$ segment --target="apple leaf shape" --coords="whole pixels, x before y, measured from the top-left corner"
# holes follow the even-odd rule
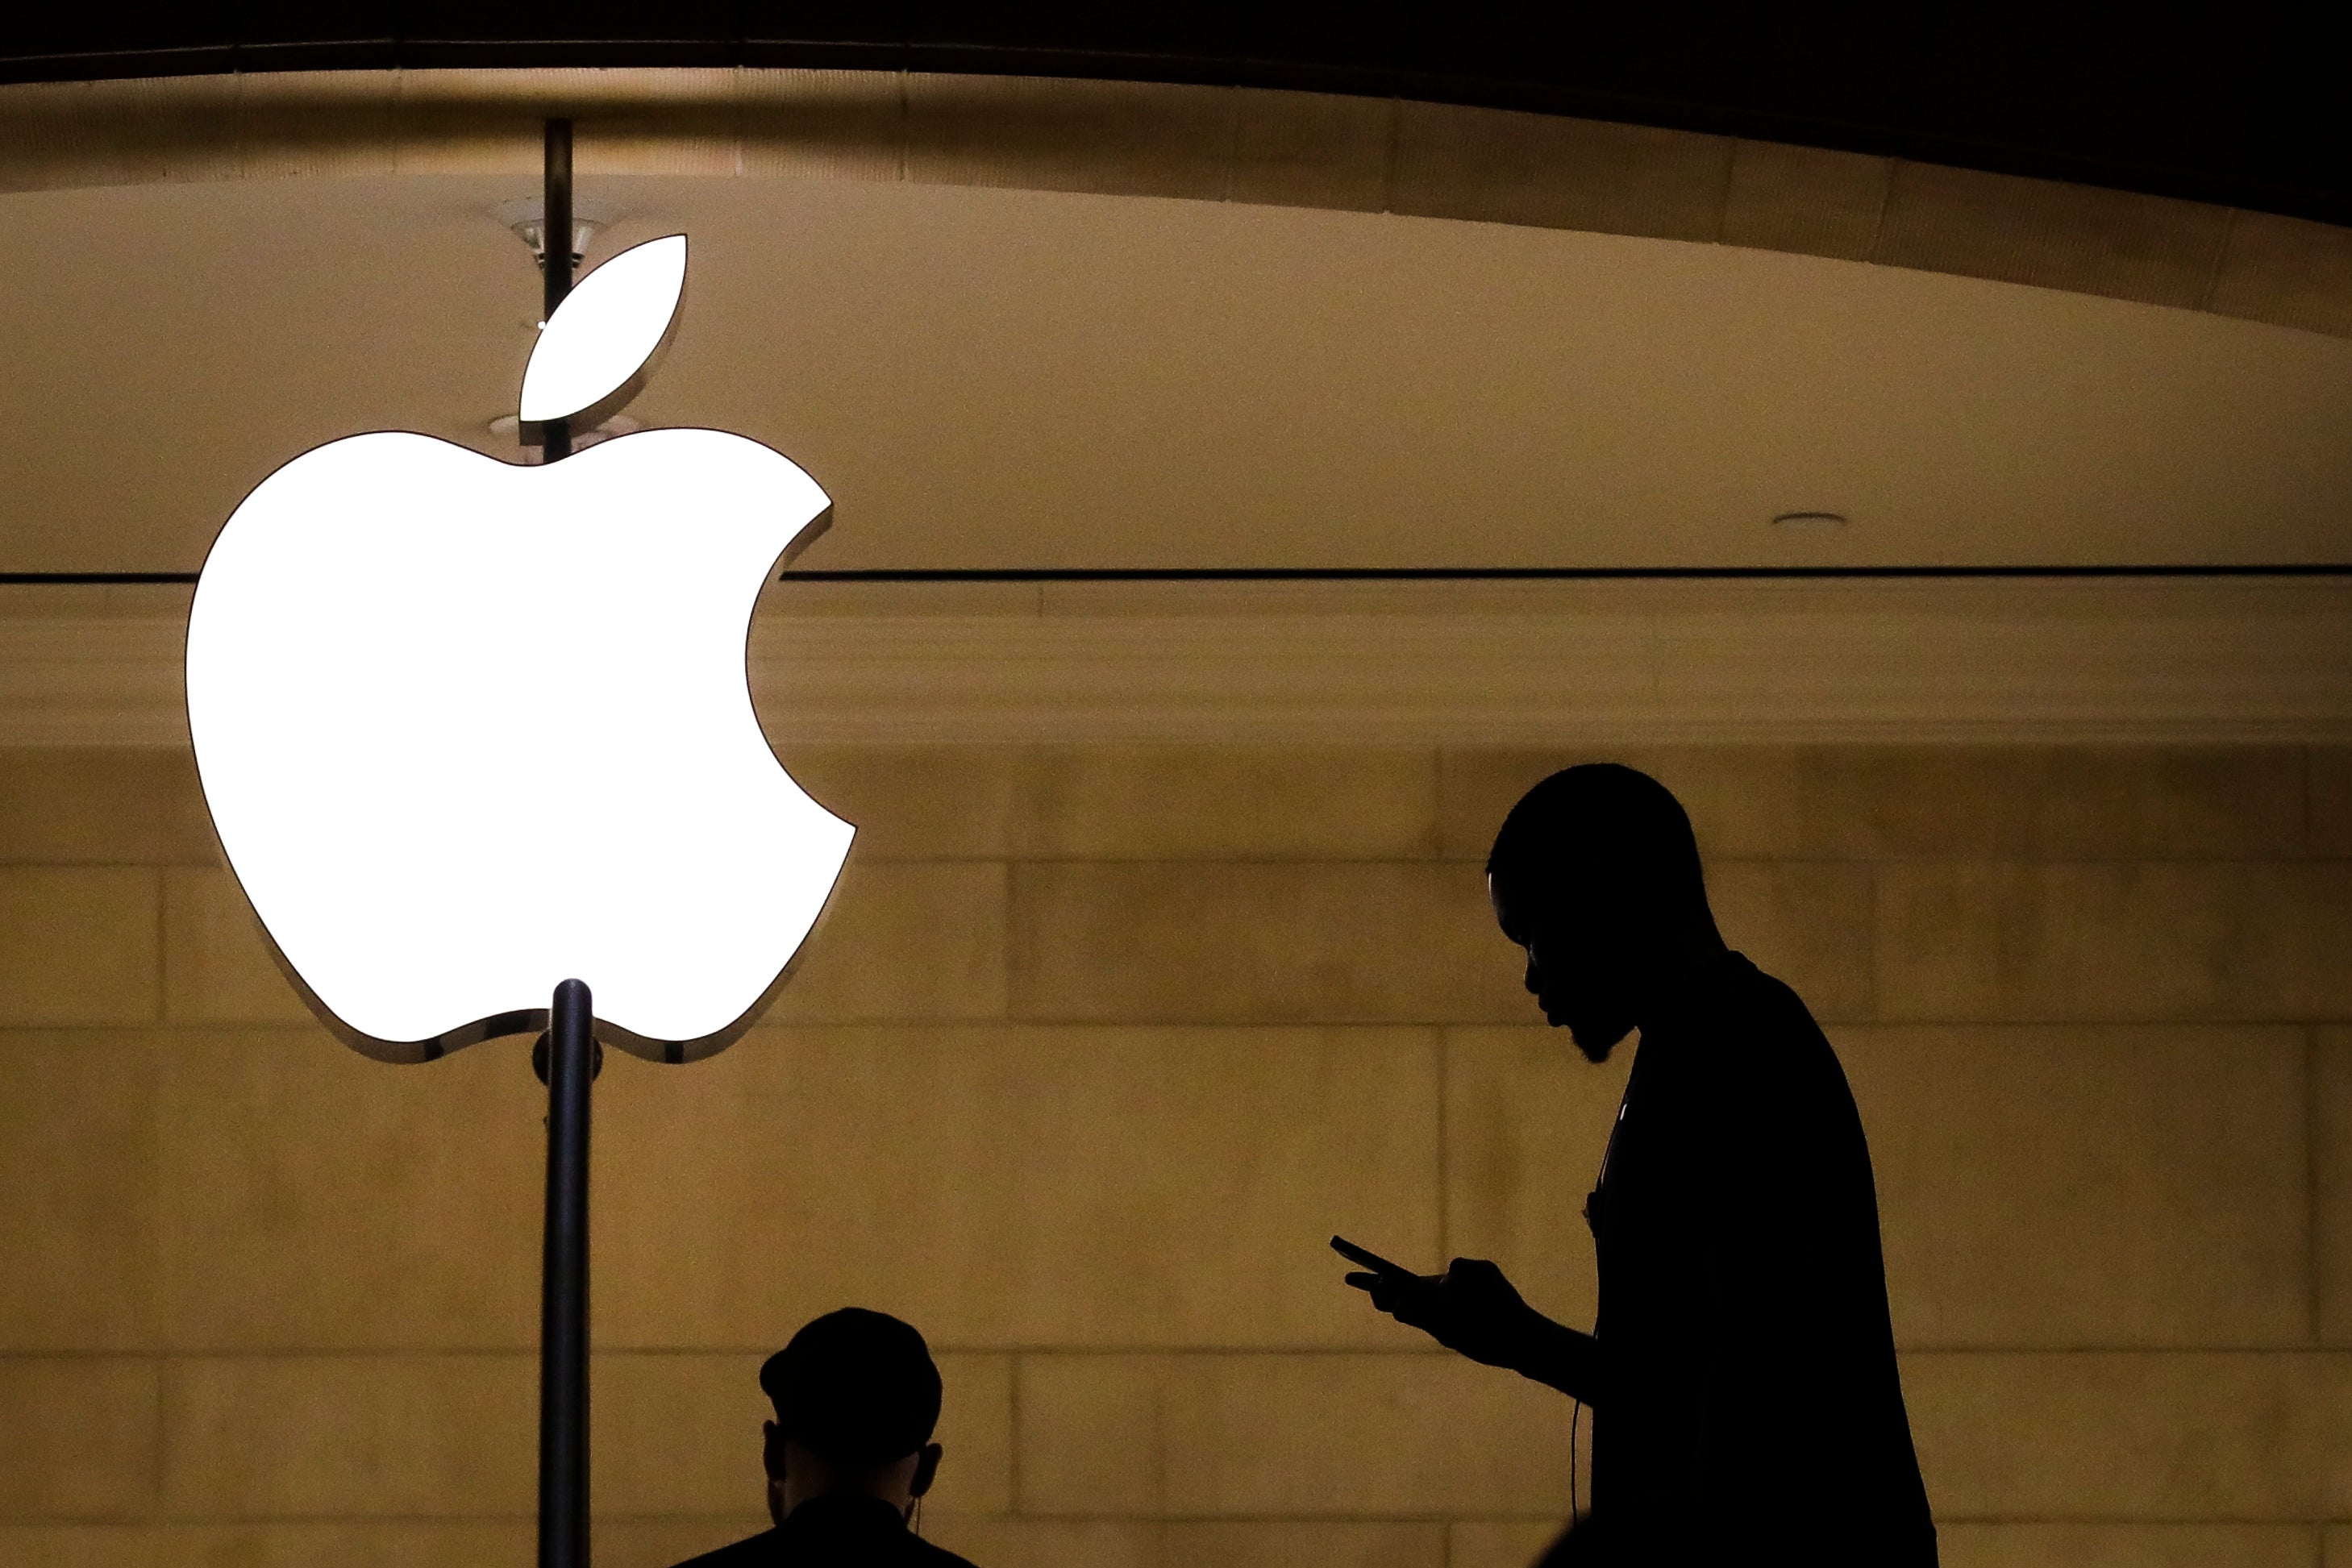
[[[688,238],[680,233],[638,245],[608,260],[580,281],[544,325],[527,363],[520,392],[520,418],[527,434],[535,434],[551,421],[571,420],[576,428],[588,428],[618,412],[642,390],[676,329],[686,278]]]

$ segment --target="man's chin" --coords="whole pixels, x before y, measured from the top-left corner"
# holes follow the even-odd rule
[[[1567,1029],[1579,1052],[1596,1064],[1604,1063],[1615,1047],[1632,1032],[1632,1025],[1601,1024],[1593,1021],[1553,1017],[1549,1019],[1554,1026]]]

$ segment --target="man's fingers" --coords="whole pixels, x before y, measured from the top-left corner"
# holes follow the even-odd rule
[[[1417,1310],[1425,1297],[1440,1284],[1435,1278],[1359,1270],[1343,1276],[1345,1283],[1368,1292],[1375,1308],[1416,1326],[1423,1313]]]

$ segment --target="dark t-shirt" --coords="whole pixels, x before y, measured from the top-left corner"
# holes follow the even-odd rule
[[[1860,1116],[1835,1054],[1798,996],[1737,954],[1725,954],[1643,1030],[1601,1181],[1587,1207],[1597,1249],[1601,1386],[1593,1411],[1591,1524],[1567,1536],[1549,1560],[1562,1564],[1721,1563],[1786,1554],[1810,1563],[1933,1568],[1936,1542],[1900,1388],[1885,1291],[1874,1179]]]
[[[679,1564],[678,1568],[975,1568],[967,1560],[933,1545],[909,1531],[897,1510],[886,1501],[868,1498],[815,1498],[798,1506],[781,1526]]]

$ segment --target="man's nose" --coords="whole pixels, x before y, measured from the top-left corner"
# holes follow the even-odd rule
[[[1525,967],[1523,983],[1526,990],[1531,994],[1540,995],[1540,983],[1537,963],[1531,953]]]

